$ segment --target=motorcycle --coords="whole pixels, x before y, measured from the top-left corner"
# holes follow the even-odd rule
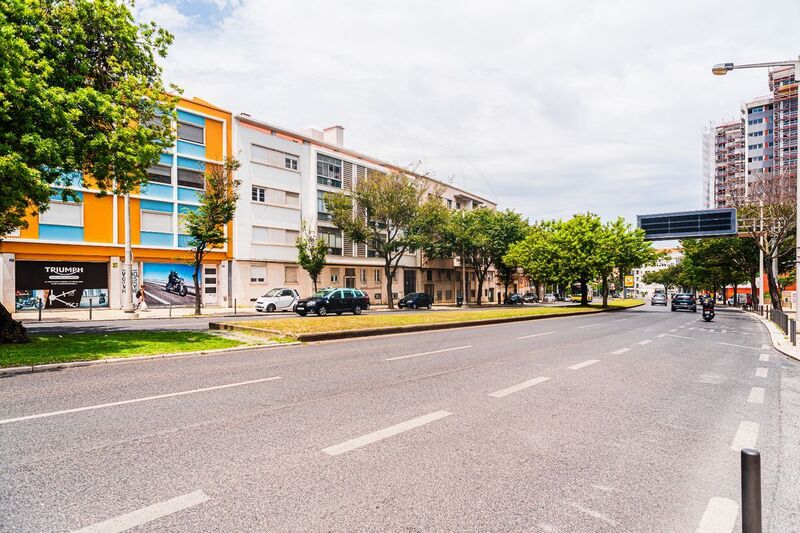
[[[173,292],[180,295],[181,297],[185,297],[187,295],[188,291],[183,278],[176,275],[171,277],[165,286],[165,290],[168,292]]]
[[[702,318],[708,322],[712,321],[715,316],[713,300],[709,299],[703,300],[702,309]]]

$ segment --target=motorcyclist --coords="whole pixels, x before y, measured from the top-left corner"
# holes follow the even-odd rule
[[[167,286],[168,289],[175,287],[179,278],[179,277],[176,271],[173,270],[169,272]]]

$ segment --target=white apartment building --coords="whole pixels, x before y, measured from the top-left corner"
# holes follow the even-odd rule
[[[681,247],[659,250],[666,253],[667,257],[660,259],[655,265],[634,269],[633,273],[634,279],[633,296],[639,298],[651,297],[656,289],[663,290],[663,286],[659,284],[647,284],[643,283],[642,278],[646,273],[660,270],[679,264],[683,258],[683,253]],[[672,292],[676,291],[673,288]]]
[[[368,293],[373,304],[387,303],[382,259],[366,246],[353,244],[333,225],[322,198],[326,192],[346,192],[371,171],[386,172],[396,167],[388,163],[343,147],[344,128],[339,126],[295,132],[241,114],[234,117],[234,152],[242,164],[237,176],[241,181],[240,198],[234,223],[234,259],[231,271],[232,290],[242,304],[252,301],[274,287],[296,288],[303,297],[312,293],[312,280],[297,263],[296,239],[304,224],[327,240],[329,251],[326,267],[319,278],[319,287],[342,286],[359,288]],[[462,282],[457,260],[428,261],[419,254],[407,254],[401,262],[393,286],[395,297],[417,291],[432,294],[435,302],[453,302],[461,293]],[[472,209],[479,206],[497,207],[493,202],[444,183],[443,199],[452,209]],[[484,284],[484,300],[496,300],[496,277],[490,272],[490,280]],[[467,268],[468,292],[467,301],[475,301],[477,283]]]

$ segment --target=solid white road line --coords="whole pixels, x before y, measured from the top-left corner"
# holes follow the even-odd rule
[[[550,332],[546,332],[534,334],[523,336],[518,337],[519,340],[531,338],[541,336],[547,335],[555,333],[555,331],[548,331]]]
[[[728,346],[747,349],[756,350],[760,351],[764,348],[760,348],[752,347],[742,345],[726,343],[724,342],[718,342],[718,344]]]
[[[672,334],[668,333],[663,334],[657,336],[659,337],[664,337],[664,336],[676,338],[686,339],[691,340],[695,340],[695,338],[686,336]]]
[[[549,377],[539,377],[532,379],[516,385],[490,393],[489,396],[496,398],[500,398],[525,389],[530,387],[544,382],[550,379]]]
[[[86,527],[76,531],[75,533],[112,533],[121,532],[200,504],[210,499],[203,491],[199,490],[166,501],[151,505],[135,511],[101,522]]]
[[[726,498],[714,497],[710,499],[700,523],[695,533],[731,533],[735,525],[739,509],[738,504],[734,501]]]
[[[459,350],[467,349],[473,347],[470,345],[466,345],[468,346],[463,346],[443,349],[432,351],[414,354],[394,357],[386,359],[386,361],[392,361],[397,360],[417,357],[427,355],[435,354],[452,351]]]
[[[763,353],[759,355],[759,361],[764,362],[768,362],[769,360],[769,354]]]
[[[647,339],[649,340],[644,340],[637,343],[639,345],[646,345],[654,341]]]
[[[280,376],[272,377],[228,384],[197,389],[127,400],[83,407],[58,411],[49,412],[7,419],[0,420],[0,425],[28,420],[51,417],[61,415],[74,413],[142,402],[186,395],[241,386],[275,380],[281,379]]]
[[[735,451],[739,451],[743,448],[754,448],[755,446],[759,431],[759,424],[754,422],[746,421],[741,421],[738,428],[730,448]]]
[[[584,507],[574,503],[570,503],[570,506],[581,512],[593,517],[610,525],[614,526],[618,523],[606,515],[597,511]]]
[[[750,394],[747,401],[750,403],[759,404],[764,404],[765,389],[761,387],[752,387]]]
[[[755,374],[756,377],[765,378],[768,376],[768,368],[764,367],[760,367],[756,369]]]
[[[569,368],[567,369],[576,370],[589,366],[598,362],[600,361],[598,360],[588,360],[568,367]]]
[[[446,417],[453,413],[444,410],[440,410],[373,432],[323,449],[322,451],[327,454],[332,456],[336,456],[390,437],[416,428]]]
[[[610,352],[615,355],[619,355],[628,351],[630,351],[630,348],[623,348]]]
[[[614,323],[621,322],[627,320],[627,318],[621,318],[623,319],[618,319],[613,321]]]
[[[593,327],[601,325],[600,323],[595,323],[593,324],[592,324],[581,326],[578,328],[581,329],[586,328]]]

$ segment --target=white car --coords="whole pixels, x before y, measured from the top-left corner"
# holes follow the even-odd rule
[[[269,291],[265,294],[257,299],[255,305],[256,312],[273,312],[277,310],[286,311],[292,311],[299,298],[299,294],[295,289],[287,288],[276,288]]]

